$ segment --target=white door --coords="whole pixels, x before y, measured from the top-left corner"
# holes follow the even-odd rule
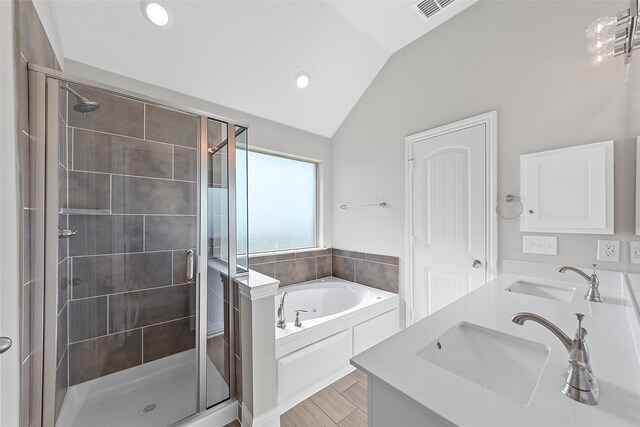
[[[487,222],[486,195],[487,191],[486,170],[487,124],[482,123],[417,140],[411,143],[410,154],[413,158],[411,177],[411,220],[413,237],[410,241],[412,256],[414,321],[421,319],[463,296],[487,281]]]

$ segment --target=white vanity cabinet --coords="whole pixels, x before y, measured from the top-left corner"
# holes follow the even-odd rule
[[[524,155],[520,159],[520,184],[523,209],[520,224],[521,231],[532,232],[608,234],[614,233],[614,141],[601,142]]]

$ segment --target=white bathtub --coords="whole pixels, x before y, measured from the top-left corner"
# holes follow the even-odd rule
[[[285,303],[286,328],[281,329],[274,326],[276,330],[276,349],[278,392],[278,401],[281,412],[285,411],[353,370],[349,362],[350,358],[387,338],[399,330],[399,295],[332,277],[283,287],[275,297],[276,314],[283,292],[287,292]],[[309,310],[301,314],[302,327],[294,327],[295,312],[299,309]]]

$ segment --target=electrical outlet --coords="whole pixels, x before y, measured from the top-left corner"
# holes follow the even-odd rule
[[[614,240],[598,240],[598,244],[597,259],[601,261],[619,262],[620,241]]]
[[[631,263],[640,264],[640,241],[631,241],[630,244],[630,259]]]

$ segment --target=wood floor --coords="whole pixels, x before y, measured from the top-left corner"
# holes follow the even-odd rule
[[[281,427],[367,427],[367,376],[360,371],[356,370],[315,394],[283,414],[280,419]],[[239,422],[235,421],[224,427],[240,427]]]
[[[292,408],[281,416],[281,427],[367,427],[367,378],[365,374],[357,370],[344,377]]]

